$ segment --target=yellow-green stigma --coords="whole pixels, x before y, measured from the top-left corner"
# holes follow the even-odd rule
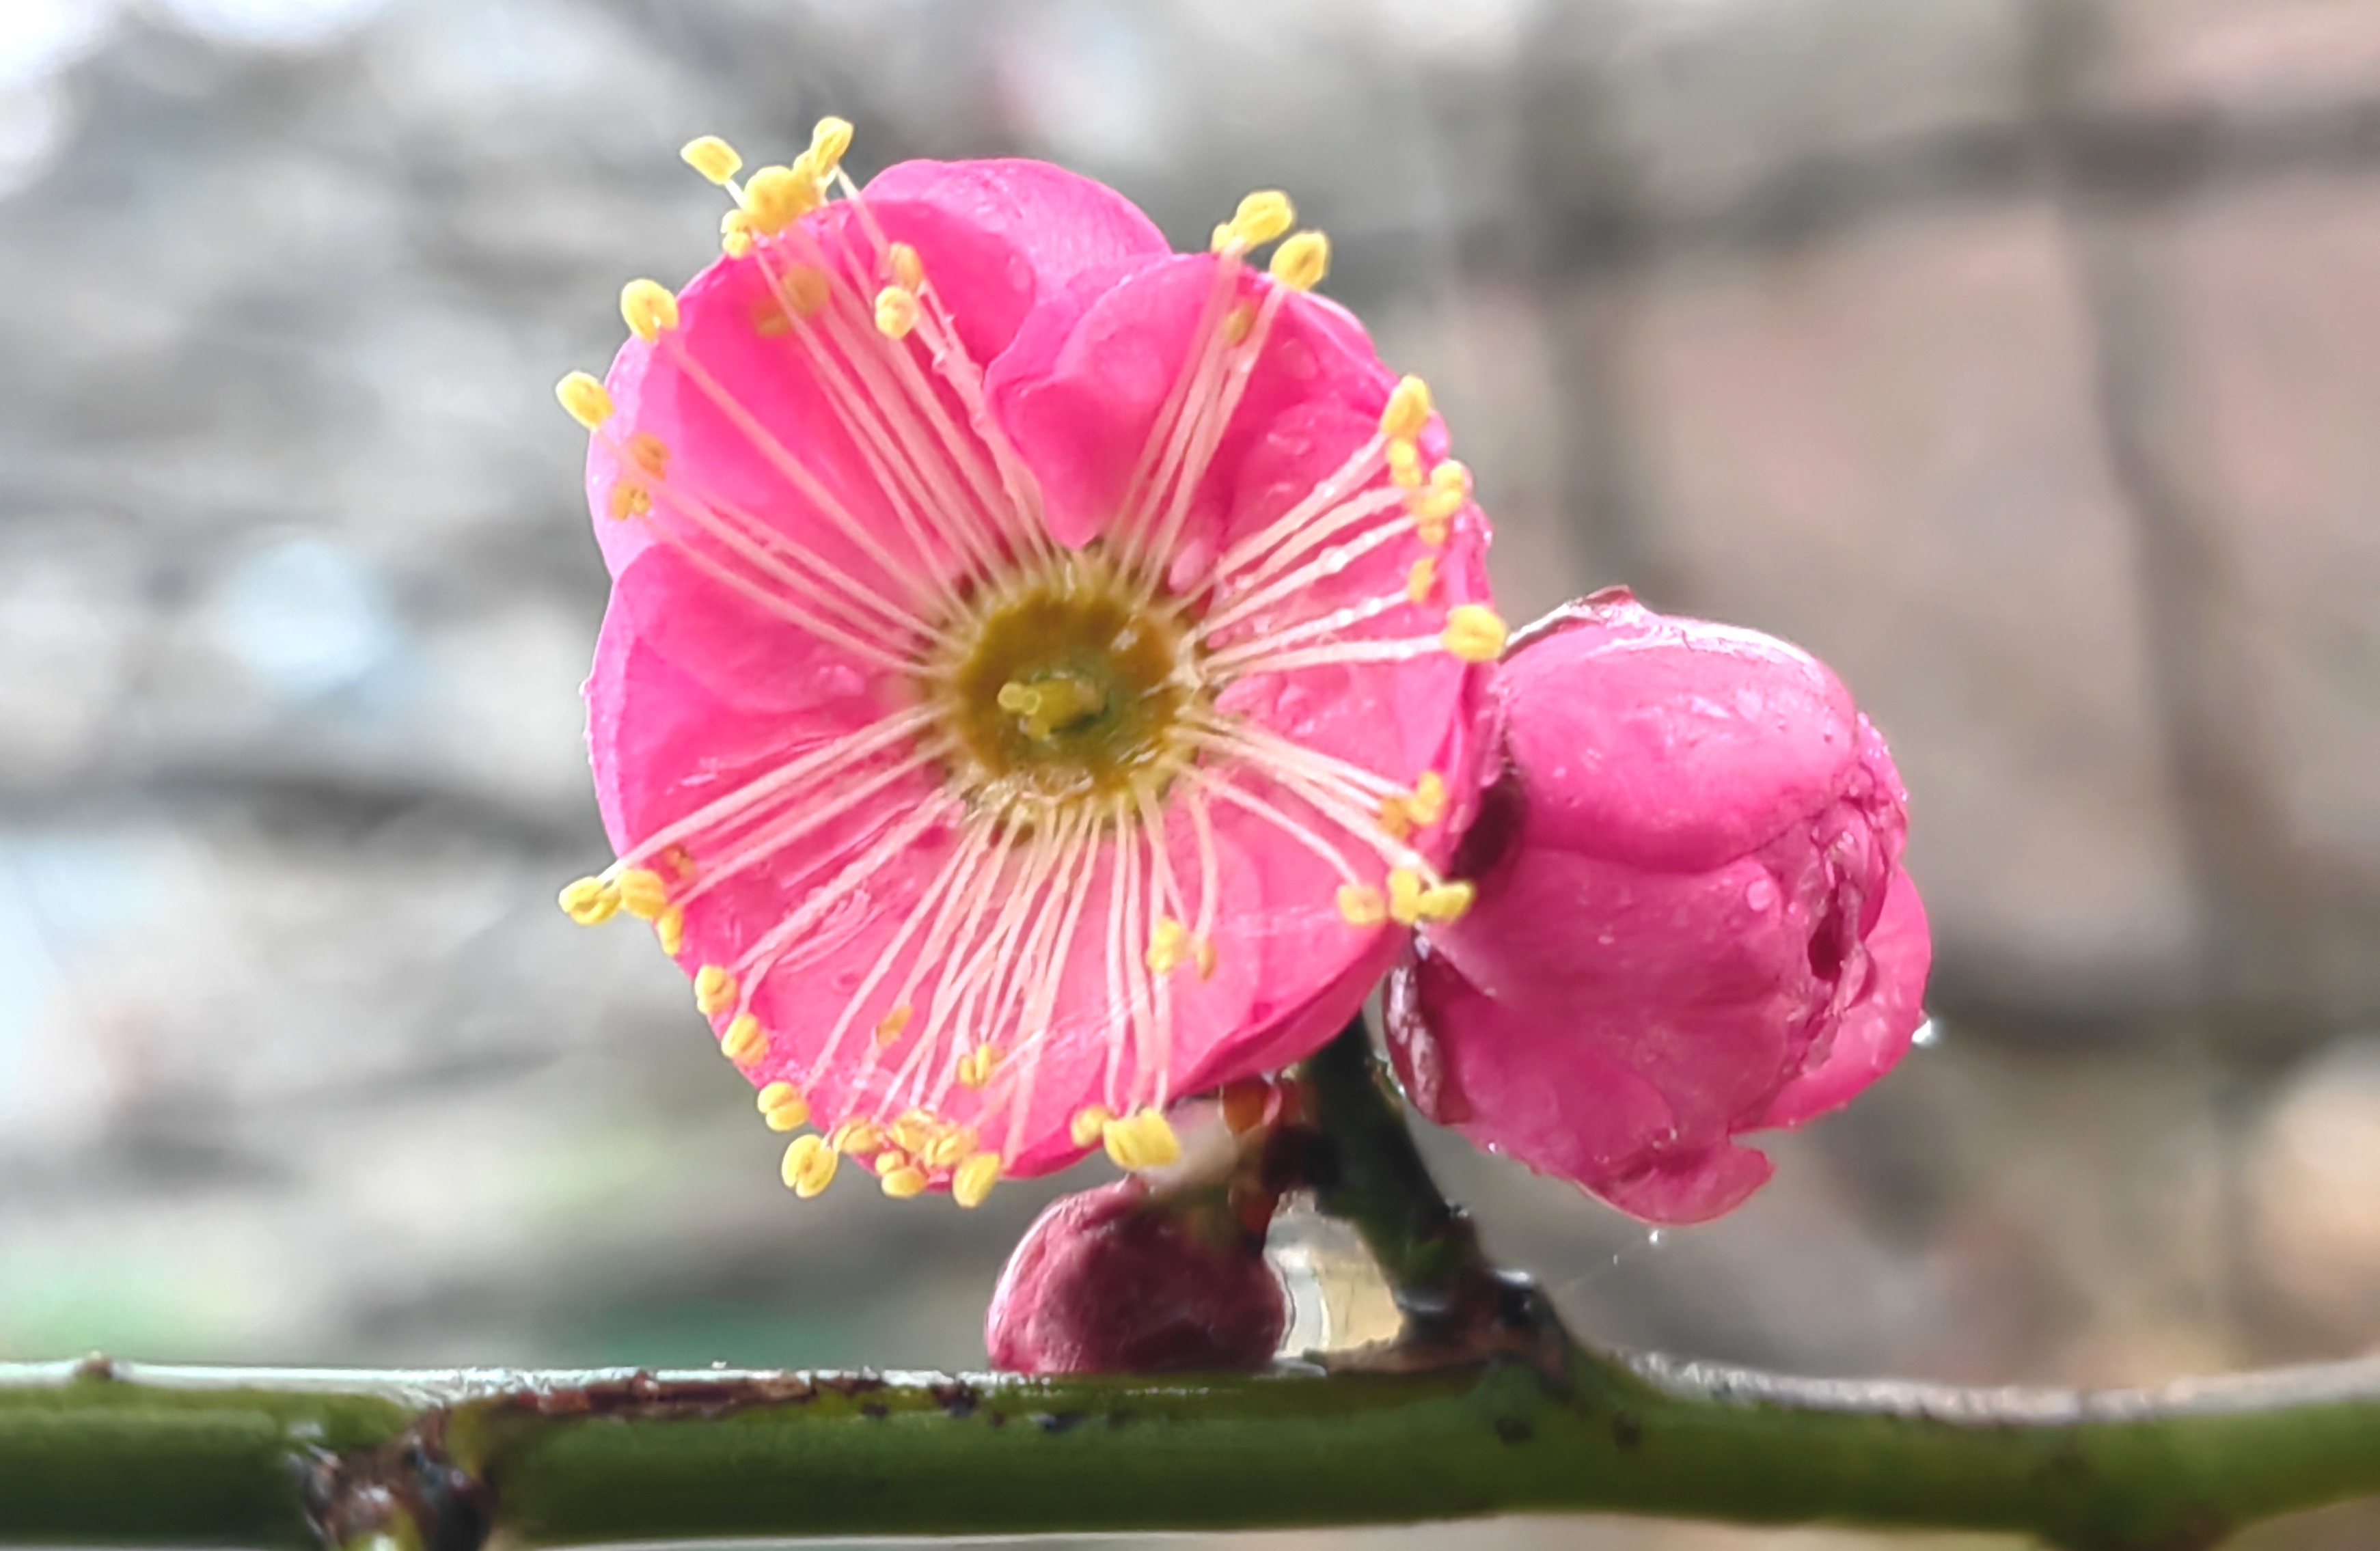
[[[1167,605],[1144,597],[1097,554],[1073,552],[981,589],[952,633],[960,645],[926,667],[924,685],[950,736],[954,771],[964,785],[997,806],[1044,806],[1160,790],[1186,754],[1177,733],[1199,691],[1188,639]]]

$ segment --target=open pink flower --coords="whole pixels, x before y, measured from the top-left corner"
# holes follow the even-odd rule
[[[1494,682],[1503,765],[1458,862],[1476,868],[1477,903],[1461,921],[1428,927],[1390,984],[1390,1052],[1415,1104],[1432,1118],[1652,1221],[1695,1222],[1732,1209],[1771,1175],[1767,1157],[1731,1140],[1743,1131],[1795,1125],[1847,1101],[1901,1058],[1918,1024],[1931,944],[1919,895],[1900,866],[1907,799],[1885,745],[1825,665],[1787,644],[1748,630],[1656,615],[1617,588],[1561,610],[1520,636]]]
[[[718,140],[695,141],[686,159],[735,194],[722,258],[677,295],[641,280],[622,294],[632,333],[603,384],[574,373],[561,395],[593,433],[587,486],[614,588],[588,690],[596,789],[619,863],[565,891],[564,906],[587,922],[623,909],[651,920],[774,1127],[820,1126],[787,1151],[787,1182],[814,1194],[845,1155],[866,1157],[892,1195],[945,1187],[972,1206],[999,1176],[1049,1171],[1099,1144],[1131,1168],[1164,1161],[1176,1146],[1162,1112],[1172,1098],[1297,1059],[1350,1015],[1402,940],[1395,923],[1457,913],[1469,894],[1440,871],[1471,783],[1478,674],[1504,636],[1482,600],[1485,528],[1419,382],[1388,372],[1350,315],[1309,293],[1328,253],[1319,233],[1288,236],[1265,272],[1247,254],[1290,231],[1286,200],[1252,195],[1206,254],[1176,255],[1141,212],[1103,186],[1035,162],[904,163],[858,190],[837,170],[849,127],[829,119],[801,159],[735,180],[741,163]]]

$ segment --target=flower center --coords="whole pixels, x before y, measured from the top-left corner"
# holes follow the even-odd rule
[[[1200,689],[1189,638],[1169,606],[1143,598],[1116,569],[1094,554],[1067,553],[978,593],[951,633],[956,644],[925,668],[927,697],[949,736],[953,774],[969,794],[1000,808],[1021,803],[1037,806],[1160,791],[1188,753],[1179,732]]]

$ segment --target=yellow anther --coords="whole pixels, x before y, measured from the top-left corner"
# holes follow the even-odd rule
[[[1110,1121],[1102,1129],[1101,1139],[1108,1156],[1118,1167],[1136,1170],[1162,1167],[1179,1159],[1181,1149],[1179,1139],[1162,1114],[1156,1109],[1143,1109],[1124,1119]]]
[[[1426,382],[1417,376],[1407,375],[1402,378],[1390,394],[1380,420],[1380,431],[1390,440],[1411,440],[1417,437],[1426,425],[1432,408],[1431,395]]]
[[[789,1082],[772,1081],[760,1088],[756,1095],[756,1108],[764,1114],[774,1109],[791,1102],[800,1102],[800,1093]]]
[[[884,1137],[881,1128],[864,1119],[853,1118],[840,1122],[830,1134],[829,1142],[837,1151],[856,1156],[877,1153],[884,1146]]]
[[[630,463],[642,472],[657,479],[666,478],[670,456],[670,448],[660,437],[650,432],[638,431],[630,436],[623,445]]]
[[[1429,486],[1433,492],[1455,491],[1467,498],[1472,487],[1470,473],[1466,466],[1459,461],[1451,458],[1440,461],[1430,472]]]
[[[750,1064],[765,1056],[769,1048],[769,1041],[756,1016],[747,1012],[734,1017],[722,1040],[722,1049],[730,1060],[739,1065]]]
[[[724,1010],[735,1002],[736,985],[734,976],[726,970],[715,964],[705,964],[698,969],[694,983],[698,1009],[706,1015],[711,1015]]]
[[[1442,531],[1450,521],[1462,508],[1467,499],[1466,492],[1460,490],[1433,488],[1416,493],[1411,503],[1417,524],[1436,527]]]
[[[1389,898],[1388,904],[1390,918],[1399,925],[1411,926],[1417,923],[1421,915],[1421,902],[1425,886],[1421,877],[1409,867],[1395,867],[1389,874]]]
[[[1509,630],[1500,617],[1486,606],[1466,603],[1451,610],[1440,638],[1444,648],[1462,660],[1477,663],[1492,661],[1503,652]]]
[[[1423,513],[1415,517],[1416,535],[1424,544],[1433,549],[1444,547],[1451,536],[1450,518]]]
[[[567,885],[559,892],[558,902],[563,911],[577,925],[592,927],[609,919],[621,906],[619,890],[601,878],[584,877]]]
[[[892,1144],[905,1153],[921,1154],[939,1133],[939,1124],[931,1114],[922,1109],[913,1109],[897,1117],[887,1129]]]
[[[879,1047],[887,1047],[898,1040],[914,1018],[914,1007],[905,1003],[893,1007],[874,1026],[874,1037]]]
[[[804,1135],[788,1145],[780,1168],[783,1182],[802,1199],[814,1198],[828,1187],[838,1169],[839,1157],[833,1146],[818,1135]]]
[[[958,1164],[951,1185],[952,1196],[960,1206],[970,1209],[980,1205],[987,1197],[999,1179],[1002,1161],[999,1154],[987,1151],[975,1153]]]
[[[1322,232],[1308,230],[1291,236],[1274,250],[1268,271],[1276,280],[1298,291],[1309,291],[1324,278],[1328,272],[1330,257],[1329,240]]]
[[[607,511],[612,518],[622,521],[649,515],[652,504],[650,492],[644,486],[633,479],[624,478],[614,481],[607,497]]]
[[[1211,978],[1219,961],[1218,950],[1211,939],[1198,939],[1194,947],[1195,963],[1200,980]]]
[[[613,400],[602,383],[584,371],[573,371],[562,378],[556,386],[556,397],[565,410],[587,430],[596,430],[610,418],[613,411]]]
[[[772,1131],[783,1133],[796,1130],[808,1121],[810,1112],[808,1101],[788,1084],[773,1083],[770,1087],[786,1089],[779,1102],[761,1106],[766,1124]]]
[[[816,178],[808,175],[806,166],[768,165],[759,169],[744,184],[743,209],[748,218],[745,229],[754,236],[772,236],[819,205],[820,198]],[[797,161],[808,164],[808,153]]]
[[[1366,885],[1345,884],[1338,888],[1335,898],[1338,909],[1343,919],[1352,925],[1362,927],[1377,925],[1387,918],[1387,904],[1378,890]]]
[[[877,330],[888,338],[898,340],[905,338],[915,328],[919,314],[916,293],[901,286],[892,285],[880,291],[875,298],[874,318]]]
[[[905,242],[892,242],[888,252],[889,268],[896,284],[914,293],[921,288],[924,281],[924,267],[921,257],[914,247]]]
[[[1146,956],[1146,963],[1152,971],[1160,975],[1169,975],[1188,958],[1191,946],[1189,930],[1180,922],[1167,915],[1159,919],[1155,925]]]
[[[1112,1114],[1101,1105],[1091,1105],[1079,1111],[1073,1119],[1070,1125],[1070,1139],[1076,1147],[1087,1147],[1101,1140],[1106,1129],[1113,1121]]]
[[[741,259],[750,252],[754,239],[752,217],[747,210],[738,207],[724,213],[720,224],[721,248],[729,258]]]
[[[979,1133],[972,1127],[957,1124],[933,1137],[919,1152],[920,1161],[930,1169],[950,1169],[975,1153]]]
[[[904,1150],[896,1146],[889,1146],[871,1160],[870,1166],[879,1176],[888,1175],[899,1169],[912,1166],[912,1160]]]
[[[620,873],[615,880],[621,908],[636,917],[649,921],[656,920],[668,906],[664,882],[658,874],[640,868],[630,868]]]
[[[998,1060],[998,1053],[995,1048],[986,1044],[960,1057],[955,1069],[956,1079],[961,1085],[971,1090],[979,1090],[988,1084]]]
[[[681,158],[691,167],[714,185],[724,185],[742,168],[743,161],[739,153],[726,141],[717,136],[704,135],[689,141],[681,148]]]
[[[662,912],[652,923],[660,945],[665,953],[674,958],[683,951],[685,920],[683,909],[673,905]]]
[[[1244,343],[1252,332],[1257,311],[1252,304],[1244,301],[1234,305],[1224,317],[1221,333],[1227,345],[1236,346]]]
[[[831,281],[824,272],[812,267],[796,265],[789,268],[781,278],[777,287],[780,297],[795,316],[805,321],[814,317],[828,304],[831,294]]]
[[[629,330],[643,341],[651,342],[663,331],[677,328],[679,321],[677,301],[674,294],[655,281],[638,277],[622,287],[619,309]]]
[[[1411,834],[1415,823],[1408,797],[1391,795],[1382,799],[1378,807],[1376,817],[1379,828],[1393,840],[1403,841]]]
[[[1426,600],[1435,581],[1436,562],[1434,556],[1425,555],[1415,561],[1409,569],[1405,585],[1405,594],[1409,602],[1418,605]]]
[[[1418,904],[1420,918],[1430,921],[1450,922],[1459,919],[1470,907],[1475,897],[1475,886],[1468,881],[1455,881],[1431,887],[1423,892]]]
[[[1289,197],[1282,191],[1269,189],[1252,192],[1242,199],[1231,221],[1217,230],[1227,243],[1233,242],[1251,248],[1274,240],[1287,233],[1294,223],[1294,208]]]
[[[662,849],[654,859],[666,866],[680,884],[692,883],[698,876],[698,868],[690,854],[684,845],[673,844]]]
[[[1409,490],[1419,489],[1425,480],[1417,445],[1411,439],[1398,438],[1388,441],[1385,450],[1385,457],[1393,483]]]
[[[808,155],[813,176],[820,181],[832,176],[851,145],[855,133],[853,124],[840,117],[830,115],[817,120]]]
[[[1210,237],[1210,251],[1220,254],[1237,239],[1231,223],[1224,222],[1214,225]]]
[[[883,1194],[893,1199],[910,1199],[921,1194],[928,1188],[929,1177],[924,1170],[912,1165],[894,1169],[881,1175],[880,1182]]]
[[[1436,823],[1446,812],[1447,788],[1443,778],[1434,771],[1426,771],[1419,778],[1408,801],[1409,811],[1416,823],[1425,826]]]

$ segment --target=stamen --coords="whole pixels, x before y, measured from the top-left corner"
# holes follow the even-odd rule
[[[999,1154],[988,1151],[976,1153],[960,1163],[954,1174],[951,1187],[953,1199],[962,1207],[971,1209],[978,1206],[985,1200],[999,1179],[1002,1161]]]
[[[705,135],[688,141],[681,150],[681,158],[691,167],[714,185],[725,186],[743,166],[743,158],[730,144],[717,136]]]
[[[912,293],[921,290],[924,284],[924,267],[922,260],[915,247],[905,242],[896,241],[890,245],[888,251],[888,265],[896,285]]]
[[[1405,588],[1405,596],[1408,602],[1417,606],[1426,601],[1435,580],[1436,562],[1434,556],[1425,555],[1414,562],[1408,572]]]
[[[1415,926],[1420,918],[1420,904],[1425,886],[1419,874],[1408,867],[1392,867],[1388,876],[1389,889],[1388,908],[1390,918],[1400,926]]]
[[[1154,1109],[1145,1109],[1124,1119],[1108,1121],[1101,1129],[1100,1138],[1111,1159],[1120,1167],[1135,1171],[1163,1167],[1178,1160],[1181,1154],[1180,1140],[1161,1112]]]
[[[1328,273],[1330,245],[1322,232],[1308,230],[1290,236],[1276,248],[1269,266],[1269,273],[1278,281],[1297,291],[1311,291]]]
[[[757,1106],[770,1129],[781,1133],[798,1129],[808,1118],[810,1108],[801,1094],[790,1084],[780,1081],[767,1084],[757,1095]]]
[[[1349,924],[1359,927],[1376,926],[1388,918],[1388,907],[1378,890],[1368,885],[1342,884],[1336,891],[1335,902],[1340,914]]]
[[[879,1047],[887,1047],[896,1042],[911,1023],[916,1010],[906,1003],[895,1007],[876,1024],[872,1036]]]
[[[769,1041],[757,1017],[747,1012],[736,1014],[722,1041],[722,1048],[731,1060],[739,1065],[748,1065],[763,1058],[769,1049]]]
[[[646,869],[631,867],[619,872],[615,880],[620,908],[636,917],[649,921],[656,920],[668,906],[665,884],[658,874]]]
[[[1294,221],[1293,205],[1283,191],[1268,189],[1250,193],[1241,200],[1232,220],[1216,227],[1211,250],[1220,253],[1235,247],[1243,250],[1273,241],[1289,231]]]
[[[851,123],[838,116],[827,115],[816,121],[808,155],[810,172],[817,179],[824,180],[834,176],[854,139],[855,129]]]
[[[792,167],[773,165],[761,168],[744,184],[743,203],[752,232],[761,236],[773,236],[821,203],[818,180],[807,164],[808,157],[807,152]]]
[[[929,1177],[924,1170],[911,1165],[893,1169],[880,1177],[880,1188],[886,1196],[897,1200],[911,1199],[923,1193],[929,1186]]]
[[[1088,1147],[1099,1142],[1114,1118],[1106,1108],[1092,1104],[1077,1112],[1070,1123],[1070,1139],[1077,1148]]]
[[[956,1071],[956,1079],[961,1085],[970,1090],[982,1090],[990,1081],[998,1060],[998,1049],[991,1045],[982,1045],[960,1057]]]
[[[696,1000],[698,1010],[707,1016],[715,1015],[734,1003],[737,988],[735,978],[728,970],[714,964],[705,964],[698,970],[694,985]]]
[[[585,371],[573,371],[562,378],[556,387],[556,395],[563,407],[584,428],[592,430],[601,427],[613,413],[613,401],[601,382]]]
[[[683,951],[685,918],[683,909],[674,905],[662,912],[653,922],[656,938],[664,953],[674,959]]]
[[[803,1199],[814,1198],[827,1188],[837,1171],[840,1159],[837,1148],[828,1141],[816,1135],[805,1135],[795,1139],[786,1149],[780,1171],[785,1184]]]
[[[1417,376],[1407,375],[1401,379],[1390,395],[1379,423],[1380,433],[1393,442],[1411,442],[1426,426],[1432,408],[1431,395],[1426,382]]]
[[[654,342],[662,332],[675,329],[679,323],[679,310],[675,296],[658,282],[646,278],[629,281],[621,291],[620,308],[624,321],[634,334],[648,343]]]
[[[879,332],[892,340],[904,340],[915,328],[918,319],[918,301],[916,292],[899,285],[892,285],[880,290],[875,299],[875,325]]]
[[[1459,919],[1470,907],[1475,898],[1475,887],[1472,882],[1460,880],[1437,885],[1424,891],[1417,903],[1418,914],[1421,919],[1439,922],[1450,922]]]
[[[1502,654],[1508,636],[1507,627],[1499,616],[1483,605],[1467,603],[1457,606],[1450,612],[1441,638],[1448,651],[1465,661],[1476,663],[1491,662]]]
[[[618,911],[622,903],[619,891],[613,884],[594,877],[584,877],[567,885],[560,891],[558,902],[563,911],[577,924],[590,927],[601,924]]]

